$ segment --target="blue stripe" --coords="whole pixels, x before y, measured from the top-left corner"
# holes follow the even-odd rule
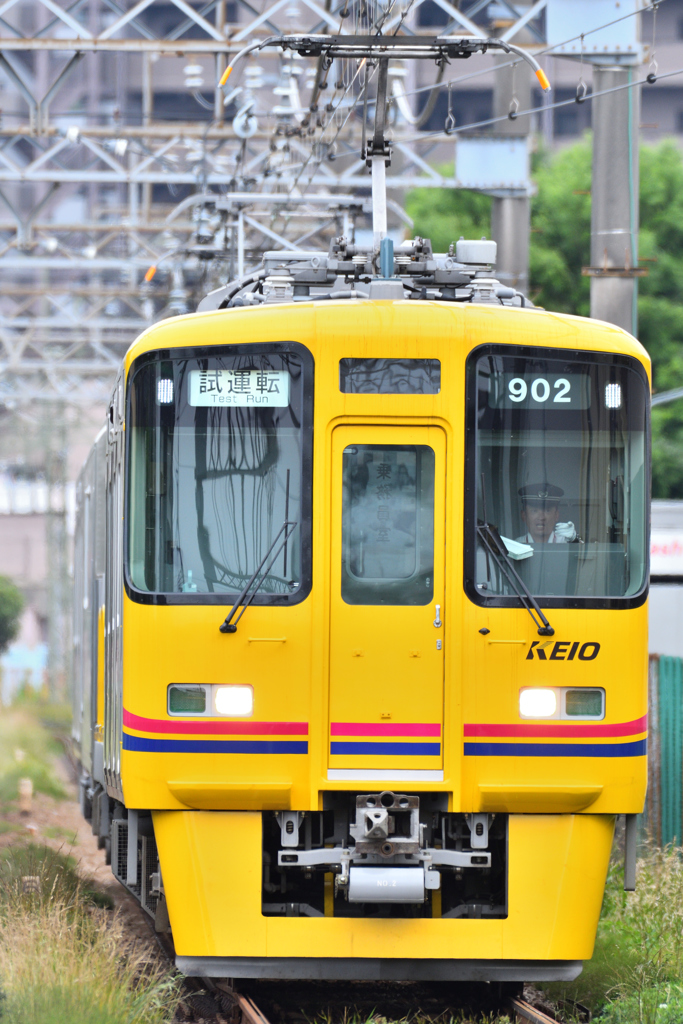
[[[606,743],[590,744],[553,744],[531,743],[464,743],[464,752],[465,756],[539,756],[562,757],[628,757],[645,755],[647,751],[647,739],[632,742],[613,744]]]
[[[441,743],[418,743],[404,742],[388,743],[366,742],[331,742],[331,755],[396,755],[425,756],[440,756],[441,750]]]
[[[304,741],[248,740],[230,740],[226,741],[202,740],[154,739],[123,734],[123,749],[128,750],[152,752],[247,754],[308,754],[308,743]]]

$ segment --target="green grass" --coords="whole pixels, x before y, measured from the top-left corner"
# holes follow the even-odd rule
[[[643,1021],[651,1021],[657,1024],[679,1024],[683,1019],[683,986],[665,985],[658,985],[653,988],[645,989],[636,995],[620,998],[608,1004],[598,1018],[600,1024],[632,1024]]]
[[[60,736],[67,736],[71,735],[72,713],[71,708],[67,705],[49,703],[45,702],[35,706],[35,714],[41,723],[47,730]]]
[[[144,948],[135,945],[126,932],[122,918],[114,911],[112,898],[79,878],[75,858],[18,837],[13,844],[0,850],[0,1017],[3,1024],[166,1024],[173,1019],[180,992],[178,977]],[[16,806],[18,779],[30,776],[36,791],[60,800],[67,795],[55,767],[62,748],[57,737],[64,734],[65,714],[26,702],[0,713],[0,804]],[[57,825],[46,828],[47,837],[73,842],[74,834]],[[0,821],[0,833],[21,828]]]
[[[73,858],[46,846],[31,844],[10,846],[0,852],[0,913],[3,906],[25,904],[29,912],[42,894],[51,894],[50,898],[61,900],[66,905],[76,902],[80,905],[111,909],[114,903],[109,895],[98,890],[78,877],[76,862]],[[22,881],[26,878],[37,879],[39,892],[24,892],[25,885]]]
[[[67,797],[65,789],[55,769],[56,758],[63,753],[63,748],[57,739],[37,721],[33,711],[23,708],[4,709],[0,715],[0,803],[7,803],[17,799],[19,778],[28,778],[32,779],[34,792],[41,793],[58,800]]]
[[[164,988],[159,988],[157,1002],[160,1006],[151,1006],[148,992],[141,996],[110,988],[103,991],[100,979],[96,978],[93,982],[77,986],[66,983],[46,986],[15,1001],[10,997],[3,1008],[3,1020],[10,1024],[87,1024],[138,1024],[169,1019],[164,1012]]]
[[[98,908],[96,894],[80,885],[72,860],[47,848],[27,847],[9,851],[0,861],[0,1015],[4,1024],[117,1024],[166,1024],[171,1020],[178,1000],[179,984],[177,977],[128,940],[120,918],[112,912]]]
[[[608,876],[593,960],[585,963],[583,972],[574,983],[544,986],[551,998],[570,998],[589,1006],[598,1024],[681,1024],[683,1020],[683,861],[680,848],[654,849],[638,863],[637,889],[628,894],[623,889],[623,870],[621,865],[612,865]]]
[[[43,832],[46,837],[52,839],[64,839],[68,844],[72,846],[76,843],[77,837],[77,831],[64,829],[59,826],[49,826],[43,829]]]
[[[55,774],[53,767],[33,760],[26,760],[17,766],[4,772],[0,776],[0,802],[10,802],[17,798],[19,781],[22,778],[31,778],[33,785],[33,792],[44,794],[58,800],[65,799],[67,795],[64,787]]]

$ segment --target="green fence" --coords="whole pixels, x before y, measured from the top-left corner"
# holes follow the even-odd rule
[[[680,846],[683,841],[683,659],[665,656],[652,656],[650,660],[649,701],[648,793],[644,824],[657,845],[675,844]]]

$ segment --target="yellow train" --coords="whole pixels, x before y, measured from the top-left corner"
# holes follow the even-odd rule
[[[645,797],[649,444],[649,359],[638,342],[615,326],[539,309],[494,279],[495,243],[461,241],[440,255],[421,238],[396,248],[383,241],[380,273],[371,252],[337,239],[328,253],[266,252],[261,270],[208,296],[195,314],[164,320],[145,332],[129,350],[116,383],[107,418],[79,480],[76,546],[75,737],[83,768],[82,804],[120,879],[173,938],[180,970],[215,977],[532,980],[574,978],[592,952],[616,817],[627,814],[627,876],[633,872],[633,824]]]

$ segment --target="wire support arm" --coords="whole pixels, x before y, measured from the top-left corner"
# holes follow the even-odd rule
[[[268,37],[267,39],[249,43],[237,53],[225,69],[218,83],[219,87],[223,88],[226,84],[236,64],[244,57],[250,53],[262,49],[267,46],[272,45],[278,45],[280,41],[280,37]]]
[[[555,632],[539,605],[514,567],[510,559],[504,544],[496,528],[488,523],[478,523],[477,528],[477,533],[484,547],[485,552],[492,557],[505,576],[508,582],[533,620],[539,636],[552,636]]]
[[[551,88],[550,83],[544,71],[532,55],[515,45],[502,40],[491,39],[488,43],[492,46],[501,48],[507,53],[512,53],[521,58],[531,67],[540,85],[543,92],[549,92]]]
[[[237,61],[249,53],[270,45],[280,47],[284,50],[292,50],[305,57],[316,57],[360,59],[364,58],[433,59],[441,64],[451,59],[467,59],[474,53],[485,53],[490,49],[501,49],[506,53],[512,53],[531,66],[544,92],[550,91],[550,84],[543,70],[533,56],[514,44],[493,37],[454,36],[417,37],[413,36],[379,35],[285,35],[251,43],[239,52],[225,71],[218,85],[224,86]]]

